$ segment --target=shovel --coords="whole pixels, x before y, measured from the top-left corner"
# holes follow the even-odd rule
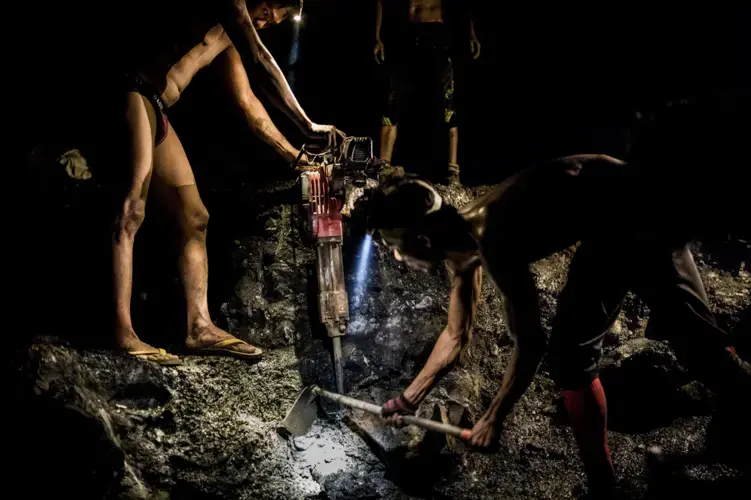
[[[320,396],[345,406],[354,408],[380,415],[382,410],[381,406],[362,401],[338,394],[329,392],[314,385],[304,389],[282,422],[282,426],[294,436],[301,436],[306,434],[310,429],[317,414],[316,399]],[[413,425],[429,430],[455,436],[467,442],[471,436],[471,430],[457,427],[432,420],[403,414],[402,419],[406,424]]]

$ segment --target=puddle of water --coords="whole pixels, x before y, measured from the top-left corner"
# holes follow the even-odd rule
[[[294,438],[294,450],[293,455],[298,466],[308,470],[316,480],[320,481],[330,474],[343,471],[352,467],[351,459],[347,455],[346,443],[342,442],[342,430],[314,424],[309,433],[305,436]]]

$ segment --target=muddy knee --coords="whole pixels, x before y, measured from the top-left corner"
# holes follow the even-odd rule
[[[115,232],[118,239],[124,236],[133,238],[145,219],[145,201],[140,199],[126,199],[120,212],[117,216]]]
[[[204,205],[202,203],[187,206],[181,217],[181,228],[187,237],[198,238],[205,238],[205,236],[209,220],[209,215],[208,211]]]

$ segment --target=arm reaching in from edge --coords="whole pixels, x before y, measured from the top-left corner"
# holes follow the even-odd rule
[[[454,272],[449,268],[452,275],[452,283],[447,324],[437,341],[424,367],[402,395],[384,404],[382,414],[392,419],[393,423],[400,424],[400,415],[413,413],[431,390],[440,380],[457,362],[471,339],[477,304],[481,290],[482,270],[479,264],[461,272]]]
[[[270,96],[284,113],[288,115],[304,134],[310,137],[326,137],[330,145],[334,144],[343,134],[331,125],[320,125],[311,121],[299,104],[279,67],[268,50],[261,41],[250,17],[245,0],[223,0],[220,15],[220,21],[237,51],[247,73],[252,76],[262,73],[268,80],[271,86]]]

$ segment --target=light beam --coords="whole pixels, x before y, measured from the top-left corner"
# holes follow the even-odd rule
[[[355,279],[355,306],[359,307],[364,294],[365,285],[370,268],[369,263],[371,253],[371,249],[373,245],[371,233],[367,233],[364,237],[360,248],[356,270]]]

